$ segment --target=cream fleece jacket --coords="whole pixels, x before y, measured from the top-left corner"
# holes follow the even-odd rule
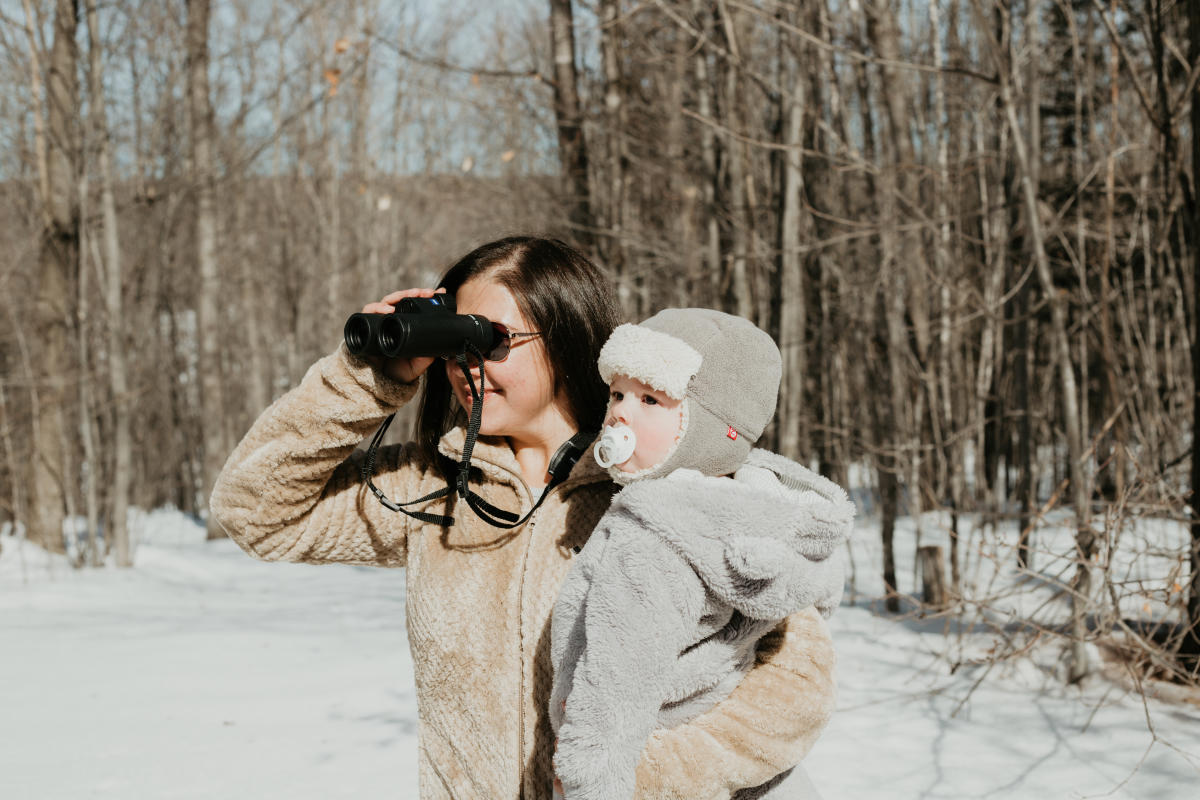
[[[406,624],[413,659],[419,711],[419,786],[422,799],[543,800],[551,795],[553,736],[547,711],[552,677],[549,648],[551,611],[575,552],[584,545],[617,489],[588,454],[523,527],[513,530],[493,529],[451,498],[432,502],[425,510],[455,515],[455,526],[443,529],[385,510],[360,481],[358,445],[393,411],[412,398],[417,387],[395,383],[346,353],[344,346],[309,369],[301,384],[265,410],[233,452],[217,480],[209,510],[243,550],[265,560],[407,567]],[[759,785],[802,759],[833,712],[833,647],[823,619],[812,609],[789,617],[759,643],[756,665],[726,699],[687,724],[653,733],[637,767],[637,798],[727,798],[739,788]],[[474,450],[473,488],[491,503],[523,513],[533,505],[512,452],[503,440],[480,439]],[[440,472],[413,447],[381,447],[375,484],[397,501],[419,497],[445,485]],[[465,435],[455,428],[441,442],[442,453],[457,461]]]

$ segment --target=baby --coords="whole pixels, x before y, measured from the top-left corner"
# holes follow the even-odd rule
[[[754,663],[756,642],[788,615],[814,605],[827,617],[840,602],[844,577],[839,548],[849,535],[854,509],[842,488],[782,456],[751,448],[774,414],[781,373],[780,353],[770,337],[743,318],[705,309],[668,309],[640,324],[617,327],[601,351],[599,369],[611,392],[606,427],[595,447],[596,459],[624,488],[615,498],[566,577],[552,619],[551,657],[555,669],[550,714],[558,740],[554,768],[566,800],[633,797],[636,766],[651,731],[687,722],[728,695]],[[763,785],[737,792],[736,799],[817,797],[817,793],[798,766]]]

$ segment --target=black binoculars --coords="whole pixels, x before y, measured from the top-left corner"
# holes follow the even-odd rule
[[[453,358],[469,344],[485,355],[494,348],[499,335],[492,323],[481,315],[458,315],[453,297],[444,293],[428,298],[402,298],[391,314],[374,314],[356,313],[350,316],[344,327],[344,338],[348,349],[355,356],[381,356],[390,358],[437,357]]]

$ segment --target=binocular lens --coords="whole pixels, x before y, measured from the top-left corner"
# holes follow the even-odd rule
[[[394,354],[399,353],[407,337],[406,326],[394,316],[385,316],[379,323],[378,339],[379,347],[385,355],[391,356]]]
[[[354,315],[347,323],[344,333],[347,346],[350,351],[356,354],[365,352],[371,340],[371,323],[364,315]]]

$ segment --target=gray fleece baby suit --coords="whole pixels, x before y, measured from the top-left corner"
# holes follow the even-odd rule
[[[611,468],[614,480],[627,485],[616,497],[566,576],[551,622],[551,656],[555,671],[550,713],[558,741],[555,768],[568,800],[626,800],[633,797],[636,767],[650,732],[687,722],[728,695],[754,663],[756,642],[784,617],[814,605],[827,617],[840,602],[844,577],[840,549],[851,531],[854,509],[842,488],[787,458],[752,447],[773,414],[780,376],[780,355],[771,338],[744,319],[705,309],[669,309],[640,324],[619,326],[601,352],[600,371],[607,382],[617,373],[628,375],[683,401],[681,435],[661,463],[633,475]],[[761,786],[736,793],[737,800],[818,797],[800,766]]]

